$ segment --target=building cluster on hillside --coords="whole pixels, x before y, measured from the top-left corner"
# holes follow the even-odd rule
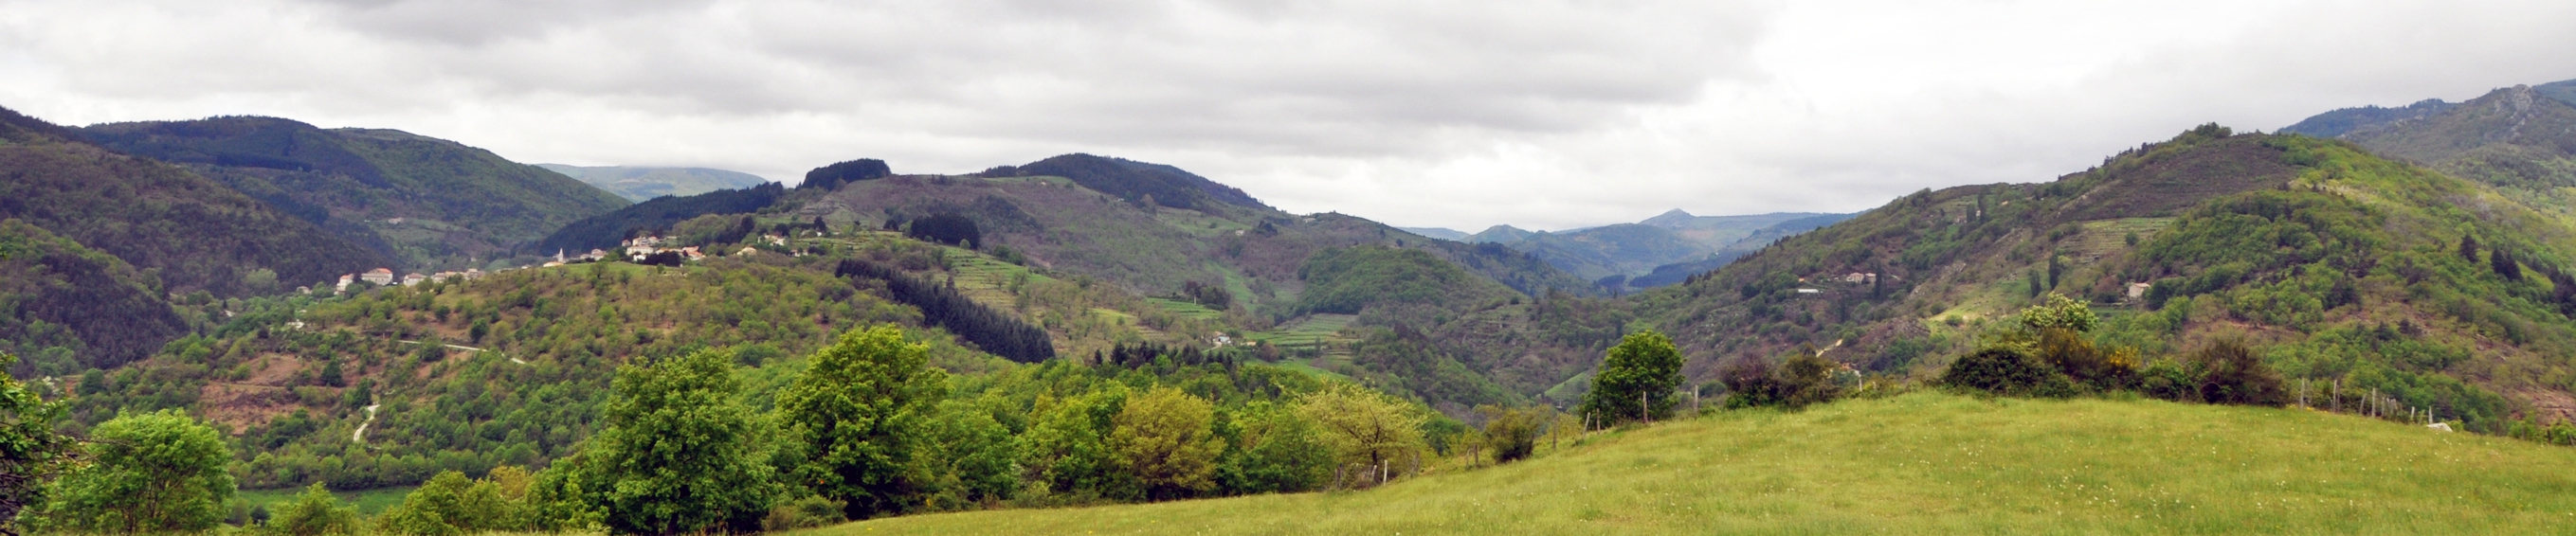
[[[359,274],[343,274],[332,288],[335,293],[346,292],[349,286],[359,281],[364,281],[376,286],[389,286],[398,283],[405,286],[410,286],[428,282],[441,282],[451,279],[462,279],[469,280],[481,278],[486,274],[478,269],[468,269],[464,271],[448,271],[426,274],[415,272],[398,277],[388,268],[379,268]],[[311,292],[310,287],[299,287],[298,292]]]
[[[1852,272],[1841,277],[1842,282],[1850,284],[1873,284],[1877,282],[1880,274],[1874,273],[1870,273]]]

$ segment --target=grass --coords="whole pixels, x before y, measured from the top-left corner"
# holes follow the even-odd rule
[[[362,490],[333,492],[340,500],[356,507],[361,515],[374,516],[401,503],[404,497],[418,486],[403,486]],[[291,502],[304,488],[290,488],[251,490],[238,490],[237,496],[254,506],[269,506],[273,513],[279,503]]]
[[[2070,401],[1986,400],[1934,393],[1914,393],[1886,399],[1846,401],[1795,413],[1742,411],[1593,436],[1586,444],[1501,467],[1421,477],[1371,491],[1282,495],[1070,509],[989,511],[898,517],[817,529],[807,535],[912,534],[1654,534],[1967,533],[1994,534],[2522,534],[2576,531],[2576,450],[2302,410],[2181,405],[2155,401],[2076,400]]]

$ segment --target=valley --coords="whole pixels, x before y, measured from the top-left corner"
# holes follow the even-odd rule
[[[1400,228],[1333,211],[1297,215],[1179,167],[1080,153],[961,174],[896,173],[885,161],[861,157],[813,169],[797,187],[714,169],[526,165],[459,143],[386,129],[332,128],[264,116],[63,127],[0,109],[0,347],[32,437],[111,438],[162,430],[206,454],[204,521],[248,530],[289,511],[352,531],[437,535],[494,532],[1090,533],[2105,532],[2522,532],[2565,524],[2576,431],[2576,139],[2564,83],[2504,88],[2474,100],[2332,111],[2270,135],[2206,123],[2043,181],[1926,188],[1859,213],[1688,214],[1558,232]],[[38,533],[111,532],[119,511],[96,469],[65,469],[64,499],[28,510]],[[334,283],[378,267],[385,279]]]

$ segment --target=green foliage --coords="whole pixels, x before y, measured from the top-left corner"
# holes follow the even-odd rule
[[[387,511],[378,521],[378,532],[407,536],[453,536],[519,528],[510,523],[519,515],[511,511],[514,505],[504,496],[499,482],[470,480],[461,472],[445,470],[406,496],[401,504]]]
[[[617,533],[668,535],[720,529],[747,530],[756,527],[778,492],[767,457],[766,432],[749,409],[736,400],[740,392],[727,355],[716,351],[701,351],[648,363],[620,366],[615,383],[616,393],[603,412],[608,428],[591,438],[584,459],[582,488],[592,507],[606,513],[605,524]]]
[[[2049,293],[2041,303],[2022,310],[2018,319],[2020,325],[2034,333],[2052,329],[2060,329],[2080,334],[2091,331],[2099,324],[2098,318],[2086,303],[2055,293]]]
[[[52,426],[64,413],[62,405],[47,402],[12,375],[0,374],[0,475],[9,475],[0,481],[0,531],[14,532],[20,513],[29,508],[42,508],[48,500],[50,482],[68,468],[74,445],[72,439],[57,433]],[[0,369],[6,369],[16,361],[16,356],[0,350]]]
[[[1021,443],[1012,431],[986,411],[957,401],[941,404],[937,418],[929,423],[925,447],[915,453],[915,462],[927,468],[915,473],[927,476],[926,487],[931,495],[929,503],[937,509],[962,509],[981,502],[1006,500],[1014,497],[1019,489],[1021,472]]]
[[[2202,372],[2198,390],[2199,398],[2209,403],[2220,404],[2274,406],[2286,405],[2290,398],[2279,375],[2264,364],[2255,353],[2239,342],[2231,340],[2220,340],[2192,354],[2192,360]]]
[[[847,503],[835,501],[818,496],[808,496],[773,508],[762,520],[761,528],[766,531],[779,532],[828,526],[847,522],[844,512]]]
[[[122,152],[179,164],[319,226],[348,241],[394,257],[395,262],[308,276],[281,268],[282,279],[300,284],[378,266],[408,266],[415,270],[464,265],[469,258],[485,259],[540,237],[572,221],[627,206],[627,201],[559,173],[506,160],[488,151],[395,130],[323,129],[287,119],[234,116],[191,121],[119,123],[84,127],[86,137]]]
[[[1129,399],[1112,420],[1114,428],[1108,440],[1116,461],[1123,465],[1152,498],[1173,498],[1184,497],[1214,489],[1216,464],[1226,444],[1211,432],[1214,416],[1213,404],[1172,387],[1159,387]]]
[[[189,327],[155,287],[160,283],[123,261],[17,219],[0,220],[0,244],[16,252],[0,260],[0,351],[16,350],[34,358],[11,369],[16,374],[69,375],[87,368],[110,368],[142,358],[186,332]]]
[[[1584,396],[1582,412],[1604,423],[1669,418],[1676,403],[1675,394],[1684,380],[1681,370],[1683,359],[1677,347],[1660,333],[1649,330],[1626,335],[1620,343],[1609,350],[1593,380],[1593,386]]]
[[[363,533],[356,509],[345,504],[319,483],[313,483],[290,502],[280,504],[266,525],[271,530],[285,536],[353,536]]]
[[[889,325],[845,332],[838,343],[815,354],[806,370],[778,398],[781,421],[800,444],[805,463],[794,471],[798,479],[823,497],[845,502],[849,517],[861,519],[904,510],[921,487],[918,476],[906,474],[944,390],[944,372],[927,367],[927,345],[906,342],[901,331]]]
[[[125,414],[90,429],[89,466],[61,478],[61,493],[47,516],[60,526],[94,532],[195,532],[213,528],[225,517],[224,505],[235,493],[234,479],[224,468],[231,455],[220,433],[177,410]]]
[[[1322,487],[1334,463],[1334,454],[1323,442],[1316,424],[1295,411],[1295,407],[1262,400],[1237,409],[1226,420],[1236,426],[1234,442],[1219,461],[1216,477],[1222,488],[1244,494],[1297,492]]]
[[[1370,246],[1324,249],[1306,260],[1298,269],[1298,277],[1309,285],[1300,296],[1299,308],[1306,312],[1354,314],[1372,306],[1408,304],[1441,307],[1484,302],[1512,294],[1511,290],[1471,275],[1459,267],[1420,250]]]
[[[2010,347],[1988,347],[1958,358],[1944,372],[1939,382],[1947,386],[2009,396],[2059,397],[2073,395],[2073,383],[2053,367],[2024,351]]]
[[[1298,402],[1297,413],[1306,420],[1316,423],[1321,441],[1333,454],[1339,469],[1334,470],[1339,482],[1348,483],[1359,479],[1339,476],[1383,468],[1389,474],[1407,474],[1412,468],[1397,463],[1418,463],[1425,444],[1420,430],[1425,417],[1390,396],[1344,384],[1339,384],[1307,395]]]
[[[1527,458],[1534,452],[1538,438],[1546,432],[1545,428],[1554,423],[1556,414],[1552,408],[1538,407],[1510,408],[1489,405],[1476,407],[1477,413],[1486,420],[1482,430],[1482,444],[1491,449],[1495,463],[1506,463]]]

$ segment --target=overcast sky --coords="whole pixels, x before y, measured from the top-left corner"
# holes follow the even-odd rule
[[[1915,189],[1977,183],[2042,181],[2098,163],[2102,156],[2206,122],[2269,131],[2334,107],[2474,97],[2494,88],[2576,78],[2576,2],[1924,1],[1394,1],[1390,0],[715,2],[689,0],[0,0],[0,105],[62,124],[271,114],[329,127],[393,128],[463,142],[527,163],[716,166],[794,183],[811,167],[862,156],[886,159],[898,173],[963,173],[1078,151],[1177,165],[1296,213],[1336,211],[1405,226],[1567,228],[1638,220],[1675,207],[1699,214],[1863,210]]]

